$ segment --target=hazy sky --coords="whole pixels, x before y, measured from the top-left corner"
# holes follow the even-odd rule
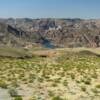
[[[49,18],[47,17],[52,18],[100,18],[100,0],[0,0],[0,18],[4,17],[5,18],[12,17],[19,18],[17,17],[22,17],[39,18]]]

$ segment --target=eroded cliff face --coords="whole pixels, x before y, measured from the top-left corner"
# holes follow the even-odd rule
[[[37,45],[40,44],[49,47],[99,47],[100,45],[100,20],[92,20],[74,19],[30,19],[26,18],[20,19],[15,19],[9,18],[11,19],[0,19],[0,44],[7,45],[18,46],[22,46],[22,47],[28,44],[34,45],[32,44],[36,43]]]

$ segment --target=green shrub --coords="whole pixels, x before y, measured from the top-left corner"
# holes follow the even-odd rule
[[[15,97],[14,100],[23,100],[21,96],[17,96],[19,97]]]
[[[57,96],[56,96],[51,99],[53,100],[63,100],[61,97]]]

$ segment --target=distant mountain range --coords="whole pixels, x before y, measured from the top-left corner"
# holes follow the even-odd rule
[[[80,19],[43,19],[38,19],[20,18],[16,19],[11,18],[7,19],[0,19],[0,46],[7,45],[7,46],[20,47],[32,47],[40,45],[43,46],[51,48],[56,47],[99,47],[100,45],[100,20],[98,19],[93,19],[88,20]]]

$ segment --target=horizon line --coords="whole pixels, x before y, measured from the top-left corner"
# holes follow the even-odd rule
[[[74,19],[87,20],[100,20],[100,18],[86,18],[74,17],[54,17],[56,18],[52,17],[36,17],[38,18],[30,17],[0,17],[0,19]]]

